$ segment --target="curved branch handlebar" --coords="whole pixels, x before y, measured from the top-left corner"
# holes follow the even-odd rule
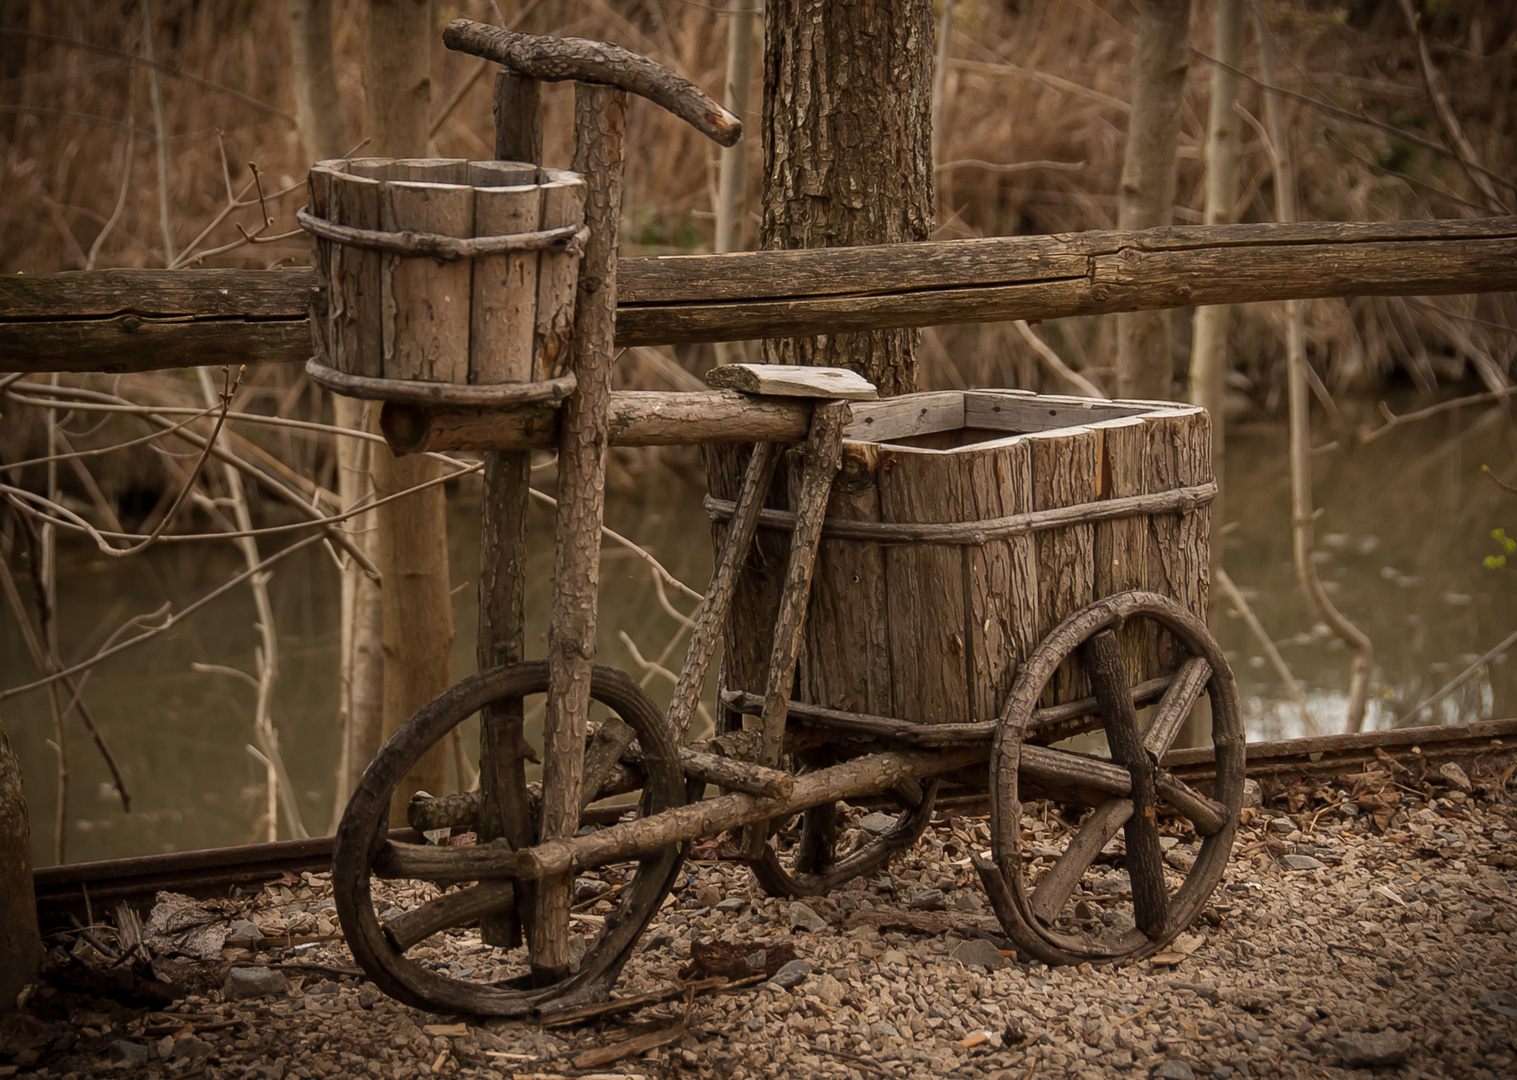
[[[581,38],[526,35],[465,19],[456,19],[445,29],[443,39],[448,48],[484,58],[540,81],[578,80],[614,86],[654,101],[721,145],[732,146],[741,137],[742,122],[689,81],[661,65],[616,45]]]

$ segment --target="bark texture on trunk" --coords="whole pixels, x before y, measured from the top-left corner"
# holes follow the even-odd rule
[[[763,138],[764,182],[761,246],[768,249],[847,246],[926,240],[933,226],[931,135],[933,20],[931,4],[920,0],[884,0],[871,4],[839,4],[816,0],[773,0],[765,5]],[[890,330],[779,340],[764,345],[767,361],[847,367],[876,383],[883,397],[916,390],[915,329]]]
[[[1176,188],[1176,155],[1181,116],[1181,103],[1188,63],[1187,39],[1190,15],[1190,0],[1138,0],[1139,26],[1132,66],[1132,106],[1119,193],[1119,229],[1140,229],[1171,224]],[[1117,396],[1125,398],[1167,399],[1173,396],[1172,319],[1166,310],[1118,315]]]
[[[443,488],[434,486],[407,498],[382,505],[377,512],[379,565],[383,581],[384,729],[386,736],[450,683],[449,652],[453,636]],[[431,88],[430,51],[434,30],[430,0],[370,0],[368,43],[364,66],[369,152],[377,157],[425,156]],[[427,458],[398,458],[378,450],[373,459],[375,493],[380,499],[439,477],[440,465]],[[402,821],[411,795],[420,788],[440,795],[446,774],[443,747],[434,747],[419,762],[394,793],[391,820]]]

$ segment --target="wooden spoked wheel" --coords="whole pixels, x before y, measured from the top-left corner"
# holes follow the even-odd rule
[[[422,708],[388,740],[365,773],[344,814],[336,836],[333,871],[337,912],[355,960],[382,990],[406,1004],[437,1011],[515,1017],[550,1007],[567,1007],[604,998],[675,880],[685,853],[682,845],[658,849],[636,861],[617,896],[615,908],[585,941],[579,969],[553,985],[522,989],[510,972],[527,966],[482,943],[474,979],[440,971],[412,954],[428,937],[514,906],[516,858],[504,840],[477,846],[443,847],[398,843],[387,838],[390,794],[422,753],[487,703],[544,693],[549,685],[546,662],[507,665],[463,680]],[[645,817],[685,803],[686,787],[675,744],[662,714],[625,673],[597,666],[592,673],[591,698],[609,707],[635,730],[641,747],[644,784],[638,810]],[[373,877],[423,880],[448,890],[403,913],[376,914]]]
[[[823,896],[851,880],[884,867],[895,854],[915,844],[932,819],[938,782],[928,781],[895,787],[884,793],[901,808],[894,826],[839,857],[838,803],[827,803],[811,808],[793,818],[773,821],[770,838],[760,855],[749,862],[758,884],[768,896],[796,898]],[[839,757],[823,746],[805,751],[795,763],[798,772],[811,771],[838,763]],[[722,704],[716,714],[719,735],[742,729],[742,712]],[[798,826],[799,835],[784,853],[779,850],[785,835]],[[721,673],[718,702],[725,700],[726,672]]]
[[[1002,714],[990,759],[992,862],[975,857],[981,878],[1009,939],[1028,955],[1052,964],[1112,961],[1155,953],[1193,922],[1223,876],[1236,831],[1243,787],[1245,746],[1236,685],[1221,650],[1201,620],[1170,599],[1153,593],[1131,592],[1109,597],[1074,613],[1057,626],[1022,665]],[[1062,664],[1077,658],[1098,703],[1110,756],[1031,744],[1037,733],[1027,728],[1036,704]],[[1213,793],[1208,797],[1158,767],[1203,691],[1209,695],[1216,771]],[[1123,643],[1151,650],[1163,630],[1162,651],[1180,654],[1168,690],[1143,722],[1134,708]],[[1075,825],[1059,844],[1045,845],[1035,854],[1053,861],[1046,871],[1030,871],[1024,861],[1023,826],[1024,796],[1036,791],[1051,798]],[[1179,832],[1193,829],[1198,846],[1192,862],[1166,863],[1157,810],[1161,801],[1180,811]],[[1096,864],[1120,830],[1124,842],[1120,859],[1128,881]]]
[[[800,834],[790,851],[782,855],[778,849],[779,836],[772,834],[760,857],[749,862],[755,876],[766,894],[796,898],[825,895],[848,881],[882,868],[894,854],[915,844],[931,821],[937,785],[936,780],[895,787],[885,793],[902,808],[893,826],[839,858],[837,854],[838,830],[838,803],[825,803],[800,814]]]

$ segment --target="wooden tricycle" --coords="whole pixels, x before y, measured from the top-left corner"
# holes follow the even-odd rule
[[[720,366],[701,394],[611,393],[610,369],[625,90],[648,96],[725,144],[738,137],[737,121],[685,80],[612,45],[518,35],[459,20],[447,29],[447,44],[501,62],[524,87],[545,79],[577,79],[575,172],[538,168],[529,138],[520,163],[350,159],[313,168],[307,225],[330,302],[314,316],[319,351],[307,370],[335,391],[385,401],[383,425],[395,448],[484,449],[495,467],[538,446],[558,448],[559,498],[549,659],[483,669],[428,703],[384,745],[350,801],[338,832],[334,868],[338,912],[355,959],[384,991],[419,1008],[486,1015],[528,1015],[603,999],[673,886],[691,842],[732,830],[761,887],[772,895],[817,896],[881,867],[927,828],[941,779],[990,784],[990,856],[971,854],[994,910],[1019,953],[1051,963],[1122,960],[1158,951],[1198,916],[1226,869],[1242,799],[1244,744],[1235,681],[1205,622],[1209,502],[1214,494],[1205,411],[1168,402],[1100,401],[991,390],[917,394],[886,400],[850,371],[763,365]],[[592,665],[606,446],[707,443],[716,564],[669,708],[660,710],[624,673]],[[483,714],[482,792],[411,800],[408,823],[419,831],[474,829],[477,844],[438,846],[390,834],[391,797],[416,759],[476,712]],[[1216,776],[1207,792],[1180,782],[1160,762],[1196,710],[1209,720]],[[434,934],[481,923],[478,979],[438,970],[412,950]],[[1023,804],[1046,799],[1070,825],[1060,849],[1024,850]],[[725,636],[716,732],[692,743],[690,726],[719,640]],[[521,701],[545,698],[541,783],[526,784]],[[882,797],[899,808],[890,828],[844,831],[840,803]],[[576,878],[592,871],[615,883],[603,919],[571,915]],[[404,912],[375,900],[375,877],[430,881],[429,899]],[[1160,807],[1176,810],[1182,852],[1163,848]],[[1126,868],[1117,889],[1100,859]]]

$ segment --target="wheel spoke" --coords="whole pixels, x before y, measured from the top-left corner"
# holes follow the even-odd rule
[[[1131,817],[1133,805],[1129,799],[1112,799],[1100,805],[1087,817],[1063,854],[1042,880],[1030,900],[1031,911],[1044,925],[1051,925],[1071,896],[1086,871],[1107,844]]]
[[[1143,739],[1144,748],[1156,759],[1161,758],[1170,748],[1212,675],[1211,667],[1204,657],[1191,658],[1182,666],[1157,708],[1152,721]]]
[[[1225,805],[1202,794],[1166,772],[1159,772],[1155,784],[1158,795],[1190,819],[1199,835],[1204,837],[1216,835],[1226,827],[1230,820],[1230,813]]]
[[[392,918],[381,926],[385,934],[396,947],[403,952],[433,934],[452,926],[461,925],[486,915],[511,908],[515,901],[515,882],[495,880],[438,897],[415,909]]]
[[[1154,783],[1155,763],[1142,743],[1121,651],[1114,632],[1103,629],[1090,637],[1081,648],[1081,655],[1106,723],[1107,737],[1115,763],[1127,769],[1131,779],[1132,812],[1124,825],[1127,851],[1127,867],[1132,887],[1135,920],[1138,928],[1151,939],[1161,938],[1167,919],[1168,900],[1158,831]]]

